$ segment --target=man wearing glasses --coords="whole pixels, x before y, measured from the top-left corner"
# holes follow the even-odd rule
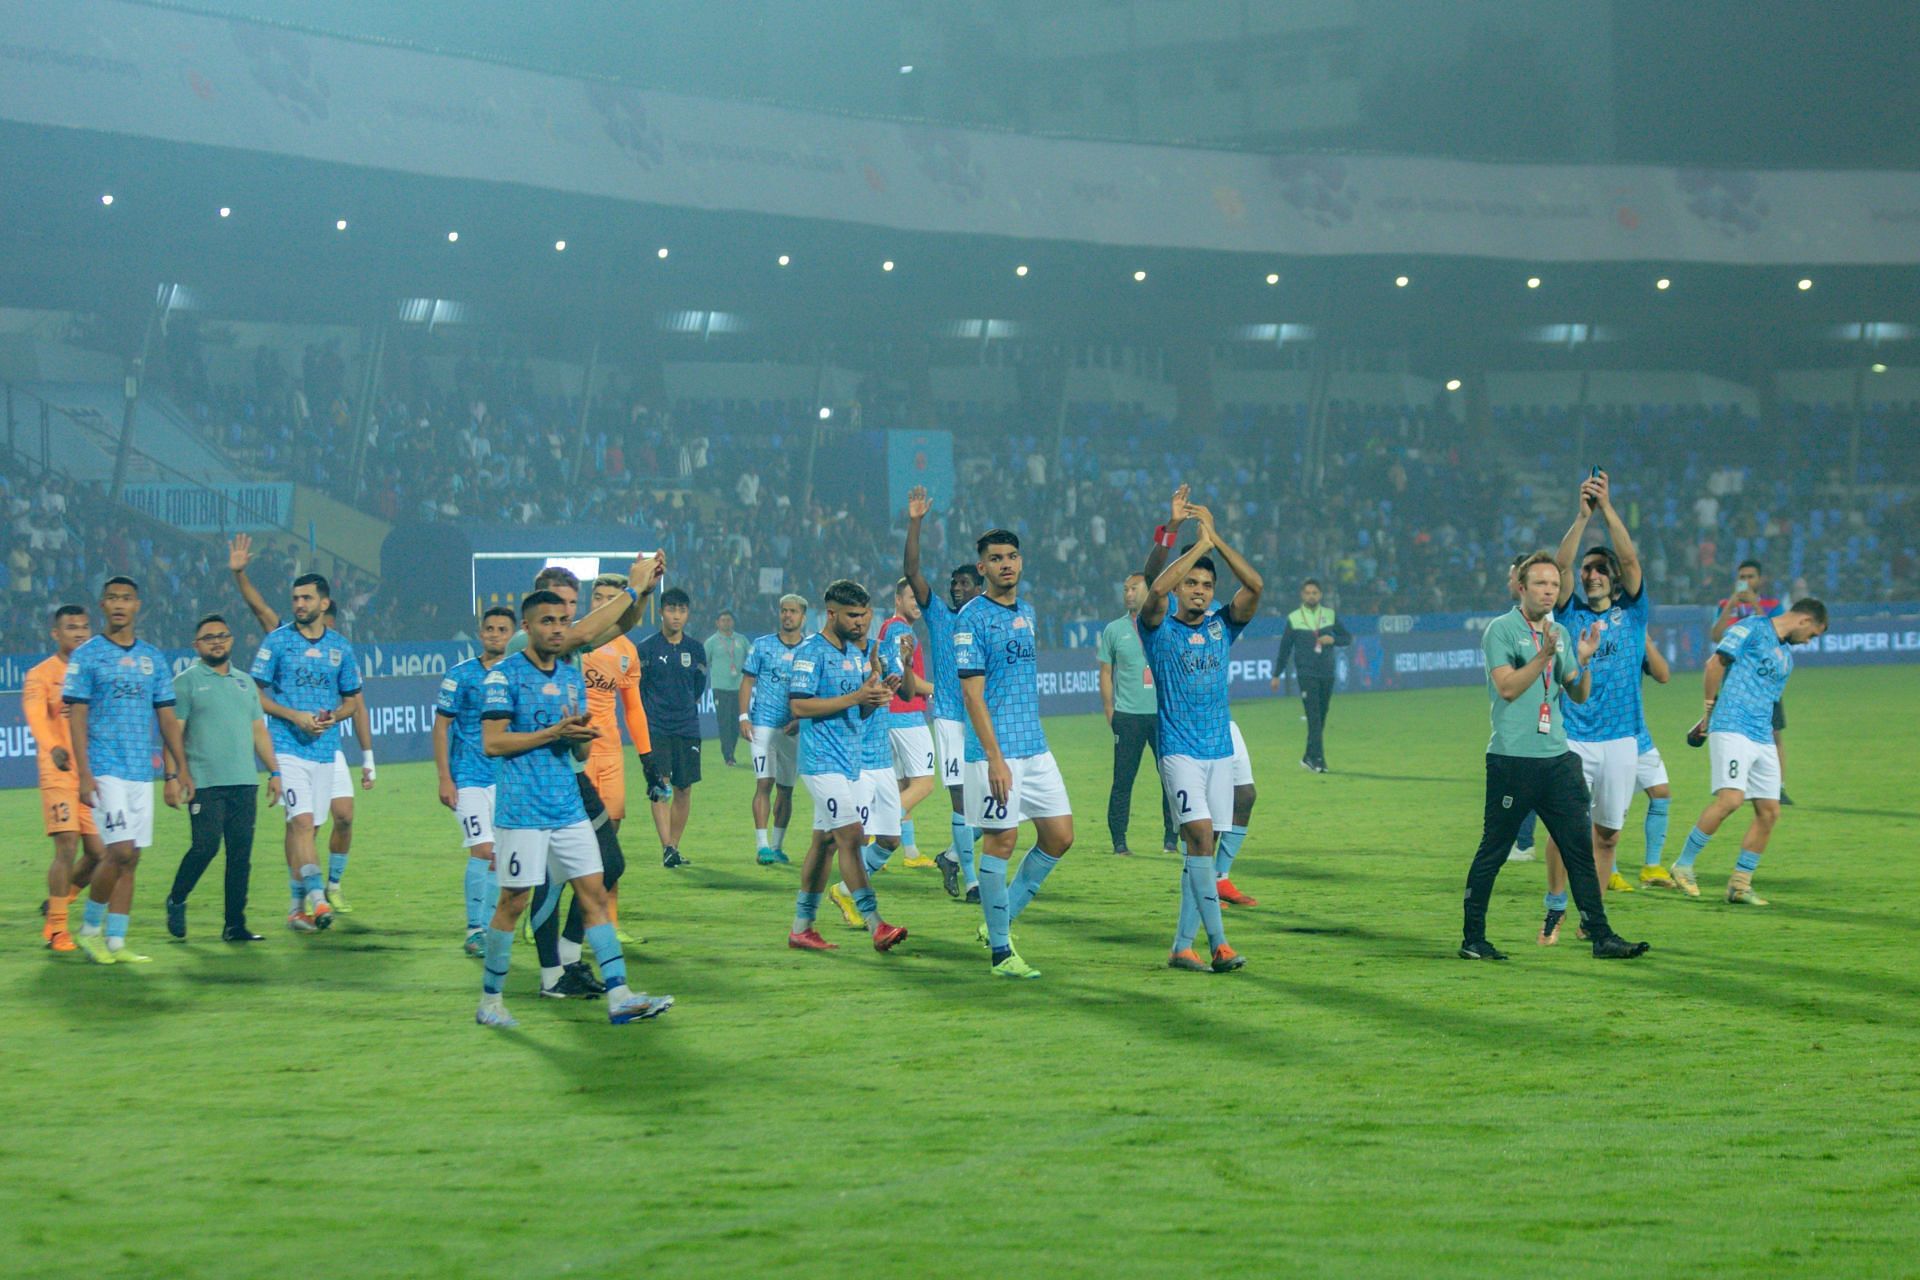
[[[186,938],[186,900],[224,841],[226,849],[224,942],[254,942],[262,938],[248,928],[245,915],[258,790],[255,756],[265,764],[270,805],[280,801],[281,778],[256,685],[246,673],[231,668],[232,632],[224,617],[211,613],[198,622],[193,641],[198,660],[174,678],[175,714],[182,724],[186,756],[196,788],[189,802],[191,845],[180,865],[166,903],[167,931],[176,939]],[[167,781],[165,801],[178,807],[177,782]]]

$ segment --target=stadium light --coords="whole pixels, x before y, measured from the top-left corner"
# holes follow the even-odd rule
[[[231,214],[231,208],[227,206],[221,206],[218,211],[218,216],[223,219],[229,218]]]
[[[99,199],[103,206],[111,206],[114,202],[114,196],[110,193],[103,193]]]
[[[567,247],[567,243],[563,238],[554,242],[554,248],[556,252],[564,252]]]
[[[343,232],[348,229],[348,222],[344,219],[337,219],[335,225],[336,231]]]
[[[1029,267],[1025,264],[1016,265],[1015,272],[1016,276],[1024,278],[1029,272]]]
[[[664,260],[669,257],[669,249],[663,245],[657,251],[656,255],[658,259]]]
[[[1450,392],[1455,392],[1461,389],[1462,383],[1460,379],[1449,379],[1445,384],[1445,389]]]
[[[1133,278],[1136,283],[1145,281],[1147,277],[1147,273],[1143,270],[1136,270],[1133,274]]]
[[[826,406],[822,406],[818,412],[819,419],[822,421],[830,420],[832,416],[832,411],[830,407]]]
[[[1280,282],[1280,276],[1276,273],[1268,273],[1265,278],[1266,285],[1275,286]]]
[[[1670,288],[1671,282],[1669,278],[1663,277],[1656,280],[1655,284],[1655,288],[1661,291],[1665,291]]]
[[[1884,374],[1887,370],[1888,366],[1883,363],[1875,363],[1871,365],[1871,371],[1876,374]]]
[[[1404,275],[1400,275],[1395,278],[1395,286],[1399,288],[1404,288],[1408,286],[1410,282],[1409,276]]]
[[[914,64],[904,64],[899,67],[899,73],[905,75],[913,73],[915,69]]]
[[[1526,281],[1526,287],[1530,290],[1535,290],[1539,288],[1541,284],[1541,279],[1537,276],[1530,276]]]
[[[789,255],[783,253],[778,256],[777,262],[780,267],[785,267],[789,266],[791,260]]]
[[[1809,278],[1801,278],[1797,284],[1797,288],[1803,292],[1811,290],[1813,286],[1813,281]]]
[[[456,243],[459,239],[459,233],[456,231],[449,231],[447,234],[447,239],[449,243]]]
[[[895,262],[890,259],[884,261],[881,265],[882,272],[892,272],[895,268]]]

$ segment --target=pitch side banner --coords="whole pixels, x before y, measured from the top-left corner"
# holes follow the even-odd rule
[[[1414,158],[1258,155],[1149,145],[1036,138],[666,94],[233,19],[103,0],[0,0],[0,117],[29,124],[89,130],[459,179],[514,183],[643,203],[851,222],[907,230],[1299,255],[1432,254],[1540,261],[1658,261],[1775,264],[1920,262],[1920,173],[1784,172],[1629,166],[1501,165]]]

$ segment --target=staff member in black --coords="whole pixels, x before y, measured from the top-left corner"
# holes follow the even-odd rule
[[[1290,656],[1295,664],[1299,690],[1308,725],[1306,748],[1300,764],[1312,772],[1327,773],[1322,736],[1336,677],[1335,648],[1351,645],[1352,637],[1331,608],[1323,606],[1321,587],[1316,579],[1307,578],[1300,589],[1300,607],[1289,613],[1277,657],[1270,689],[1279,692]]]
[[[1561,712],[1562,695],[1584,703],[1592,691],[1590,663],[1599,646],[1602,624],[1596,623],[1576,643],[1552,616],[1562,579],[1551,552],[1537,552],[1519,565],[1519,606],[1491,622],[1483,638],[1492,734],[1487,750],[1483,835],[1467,876],[1462,938],[1458,953],[1464,959],[1503,960],[1508,958],[1486,939],[1486,917],[1492,889],[1524,814],[1533,810],[1561,850],[1571,890],[1595,958],[1634,958],[1646,952],[1648,944],[1628,942],[1609,928],[1593,856],[1590,796],[1579,757],[1568,748]]]
[[[690,815],[691,788],[701,780],[699,703],[707,688],[709,665],[705,646],[685,634],[691,601],[685,589],[670,588],[660,596],[661,630],[637,645],[641,672],[640,690],[650,732],[652,751],[643,759],[653,817],[663,848],[663,867],[690,865],[678,848]]]

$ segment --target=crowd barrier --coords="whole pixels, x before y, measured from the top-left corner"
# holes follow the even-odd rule
[[[1348,619],[1355,643],[1337,653],[1337,688],[1343,692],[1372,692],[1481,684],[1483,677],[1479,636],[1494,615],[1432,615],[1403,621],[1390,617]],[[358,650],[378,759],[391,763],[430,759],[434,699],[445,671],[477,652],[470,642],[365,644]],[[1920,662],[1920,602],[1837,607],[1827,634],[1798,651],[1798,664],[1808,667]],[[1043,651],[1037,659],[1043,715],[1070,715],[1100,711],[1097,652],[1088,646]],[[17,692],[26,670],[44,655],[0,656],[0,681],[10,692],[0,696],[0,789],[35,786],[35,746]],[[1263,619],[1234,645],[1228,669],[1235,701],[1289,695],[1295,692],[1289,680],[1272,689],[1279,620]],[[1653,634],[1677,671],[1698,671],[1710,649],[1703,610],[1678,606],[1656,610]],[[716,735],[711,693],[701,705],[704,736]],[[175,672],[195,660],[190,649],[165,650]],[[357,758],[349,725],[340,728],[350,758]],[[1435,618],[1449,619],[1449,626],[1425,625]]]

